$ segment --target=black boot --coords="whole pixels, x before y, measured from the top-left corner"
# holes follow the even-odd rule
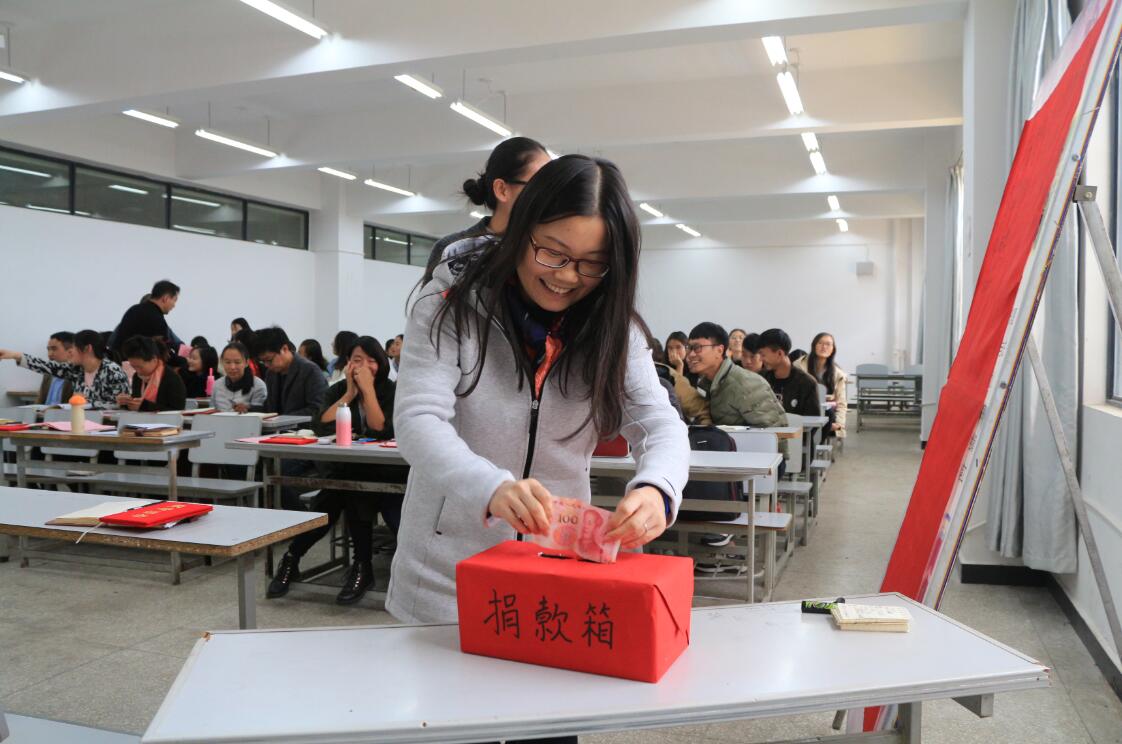
[[[337,604],[346,605],[358,602],[374,583],[374,576],[371,561],[356,561],[350,567],[344,577],[342,588],[336,598]]]
[[[266,597],[270,599],[284,596],[288,593],[291,581],[300,580],[300,573],[298,564],[299,560],[287,551],[282,558],[267,589]]]

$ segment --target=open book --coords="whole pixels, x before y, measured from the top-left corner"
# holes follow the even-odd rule
[[[148,499],[126,499],[101,503],[96,506],[65,514],[48,521],[47,525],[60,525],[94,527],[101,523],[101,518],[110,515],[133,509],[138,509],[158,502],[158,500]]]
[[[260,418],[264,420],[276,417],[278,413],[260,412],[256,412],[252,411],[244,413],[240,413],[232,411],[223,412],[212,414],[216,416],[251,416]]]
[[[831,615],[840,630],[849,630],[890,632],[908,632],[911,616],[906,607],[865,605],[838,603],[831,610]]]
[[[138,423],[123,425],[118,433],[122,436],[143,437],[161,437],[172,436],[180,432],[179,428],[167,424],[155,423]]]

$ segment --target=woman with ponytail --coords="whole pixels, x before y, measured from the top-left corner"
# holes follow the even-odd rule
[[[526,184],[540,168],[550,161],[550,157],[544,146],[532,139],[525,137],[513,137],[499,144],[489,156],[484,171],[475,178],[470,178],[463,183],[463,192],[472,204],[486,207],[491,210],[492,216],[483,218],[478,222],[465,230],[442,238],[434,245],[427,264],[422,284],[429,282],[447,247],[467,238],[476,238],[487,235],[501,236],[505,233],[514,203]]]

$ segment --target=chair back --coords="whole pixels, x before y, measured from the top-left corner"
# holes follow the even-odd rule
[[[192,464],[237,465],[251,467],[256,466],[259,455],[254,451],[228,449],[226,444],[237,439],[261,435],[262,419],[257,416],[217,416],[204,414],[194,416],[192,422],[192,432],[214,432],[214,437],[201,440],[199,446],[188,450],[188,459]]]
[[[118,431],[123,430],[128,424],[164,424],[176,427],[182,430],[183,426],[183,416],[178,413],[147,413],[129,411],[121,413],[118,420]],[[119,461],[150,461],[167,462],[168,452],[114,451],[115,458]]]
[[[804,443],[803,432],[800,431],[798,435],[790,439],[785,440],[787,449],[785,474],[790,475],[796,475],[803,472],[803,455]],[[788,426],[805,428],[802,417],[796,414],[787,413]]]
[[[728,433],[736,445],[737,452],[747,452],[778,453],[778,436],[772,432],[750,431],[734,431]],[[755,481],[757,495],[765,493],[772,493],[777,489],[776,476],[756,476],[751,479]],[[745,485],[745,493],[748,493],[748,484],[746,480]]]
[[[98,457],[98,450],[64,447],[42,447],[41,452],[49,459],[58,456],[78,457],[85,459],[90,459]],[[48,409],[43,412],[43,422],[71,421],[71,411],[62,409]],[[101,423],[103,419],[103,411],[86,410],[85,414],[86,420],[92,423]]]
[[[21,406],[19,407],[10,407],[0,408],[0,419],[4,419],[16,421],[20,423],[28,424],[35,423],[37,418],[37,411],[35,407],[31,406]],[[15,448],[10,440],[4,439],[0,441],[0,452],[15,452]]]

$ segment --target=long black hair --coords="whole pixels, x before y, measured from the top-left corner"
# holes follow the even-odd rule
[[[249,363],[251,357],[249,350],[243,343],[236,341],[232,341],[225,346],[222,350],[222,355],[229,350],[233,350],[242,355],[246,362],[246,365],[242,377],[234,383],[226,376],[225,381],[226,387],[232,391],[248,394],[252,391],[254,384],[254,375],[252,367]]]
[[[335,336],[333,340],[332,349],[336,357],[333,366],[333,370],[338,371],[343,370],[348,362],[349,352],[359,337],[358,334],[351,331],[341,330]]]
[[[121,354],[124,359],[138,358],[147,361],[158,359],[167,363],[169,356],[168,350],[162,340],[140,335],[135,335],[125,341],[121,348]]]
[[[305,350],[307,359],[312,362],[323,371],[327,372],[327,362],[323,355],[322,348],[318,341],[309,337],[300,343],[300,348]]]
[[[484,170],[475,178],[466,179],[462,187],[463,192],[473,204],[486,206],[493,211],[498,207],[493,185],[495,180],[517,181],[531,158],[538,154],[547,154],[546,148],[535,140],[525,137],[514,137],[504,141],[494,148],[488,159]]]
[[[96,331],[87,329],[78,332],[74,336],[74,344],[80,353],[85,347],[90,346],[93,354],[97,359],[101,360],[105,359],[106,347],[103,335]]]
[[[669,346],[672,341],[679,341],[688,351],[689,342],[688,337],[683,331],[673,331],[667,338],[664,345],[663,362],[668,365],[670,365],[669,354]]]
[[[566,349],[557,362],[562,393],[574,374],[589,388],[591,404],[590,420],[601,437],[617,432],[622,422],[628,352],[633,323],[646,335],[650,335],[635,308],[640,231],[627,186],[619,169],[610,161],[578,155],[566,155],[547,164],[535,175],[515,203],[507,230],[497,242],[471,254],[432,322],[430,337],[439,346],[441,333],[450,318],[455,338],[477,337],[481,354],[471,383],[460,395],[469,395],[478,383],[485,362],[489,336],[496,319],[505,329],[515,328],[503,293],[508,284],[517,284],[517,269],[530,247],[531,230],[541,224],[575,216],[601,216],[605,225],[609,272],[590,293],[565,311]],[[519,385],[531,382],[534,372],[516,333],[507,333],[515,359],[521,361]]]
[[[246,319],[242,317],[238,317],[231,321],[231,326],[235,325],[239,326],[239,330],[251,331],[253,330],[250,325]]]
[[[375,387],[383,384],[388,377],[390,369],[390,361],[381,343],[376,339],[370,336],[358,336],[348,348],[344,358],[349,361],[350,356],[356,348],[360,348],[365,354],[375,360],[378,366],[375,376]]]
[[[819,358],[816,351],[817,344],[823,338],[829,336],[833,342],[833,350],[822,367],[821,382],[827,389],[827,393],[831,395],[835,394],[835,380],[836,368],[835,359],[837,351],[836,338],[829,332],[820,332],[813,339],[807,359],[807,368],[812,377],[819,381]]]
[[[217,350],[211,345],[197,347],[200,356],[201,366],[199,376],[205,378],[209,373],[213,373],[216,379],[222,377],[222,371],[219,366],[219,356]]]

